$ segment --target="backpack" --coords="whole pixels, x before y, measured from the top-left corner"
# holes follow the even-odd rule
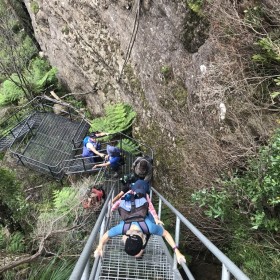
[[[145,198],[145,203],[138,207],[136,207],[135,202],[135,200],[145,197],[146,197],[146,193],[143,187],[142,189],[138,188],[136,193],[126,193],[122,200],[125,200],[126,202],[130,201],[131,205],[131,209],[132,210],[128,211],[120,206],[119,206],[118,210],[119,214],[124,222],[123,230],[123,234],[127,233],[126,232],[130,227],[132,222],[138,222],[138,223],[142,230],[145,234],[149,234],[149,230],[148,227],[145,222],[145,219],[148,213],[149,208],[149,204]]]

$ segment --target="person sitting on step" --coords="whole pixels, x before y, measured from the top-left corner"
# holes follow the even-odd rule
[[[106,196],[105,192],[102,187],[99,187],[95,186],[97,187],[93,187],[87,191],[87,197],[82,203],[84,209],[89,209],[97,210],[101,207],[102,203],[102,202],[106,197]]]

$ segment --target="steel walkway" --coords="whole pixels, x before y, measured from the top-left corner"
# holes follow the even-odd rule
[[[133,280],[166,280],[173,279],[180,280],[185,279],[194,280],[194,277],[186,264],[182,264],[179,272],[175,254],[170,255],[170,248],[168,248],[162,237],[152,235],[145,249],[145,253],[141,259],[137,259],[124,253],[124,247],[120,236],[112,238],[108,241],[104,247],[104,252],[102,258],[98,257],[94,258],[93,253],[99,241],[99,238],[110,228],[118,223],[120,218],[116,210],[112,215],[110,210],[113,197],[120,191],[121,187],[119,180],[115,180],[113,184],[97,220],[80,256],[69,279],[70,280]],[[158,192],[153,187],[150,194],[153,202],[157,207],[158,216],[161,218],[162,210],[168,208],[174,216],[173,221],[176,221],[175,226],[170,233],[174,238],[175,242],[180,248],[184,247],[187,240],[181,241],[180,235],[187,230],[195,236],[216,258],[221,264],[221,280],[228,280],[232,279],[241,280],[250,280],[241,270],[208,239],[177,210]],[[129,156],[122,174],[128,174],[134,158]],[[168,219],[172,218],[169,214]]]

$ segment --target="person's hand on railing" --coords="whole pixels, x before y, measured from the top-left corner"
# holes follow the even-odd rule
[[[95,251],[94,252],[94,257],[97,258],[98,256],[102,257],[103,255],[103,247],[102,249],[103,246],[102,245],[98,245]]]
[[[164,223],[160,220],[156,218],[155,219],[155,223],[158,225],[164,225]]]
[[[186,260],[184,255],[182,254],[181,253],[177,248],[175,251],[175,252],[177,260],[177,261],[179,264],[186,263]]]

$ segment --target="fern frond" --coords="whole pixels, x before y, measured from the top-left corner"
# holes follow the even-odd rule
[[[138,143],[136,143],[129,139],[123,139],[121,143],[121,145],[120,146],[120,142],[117,146],[123,150],[132,154],[135,155],[135,156],[140,154],[141,153],[140,150]]]
[[[118,103],[116,104],[107,106],[105,109],[105,117],[98,118],[94,120],[93,121],[91,127],[92,130],[104,131],[112,133],[120,132],[128,130],[131,126],[136,116],[136,113],[129,104]]]

